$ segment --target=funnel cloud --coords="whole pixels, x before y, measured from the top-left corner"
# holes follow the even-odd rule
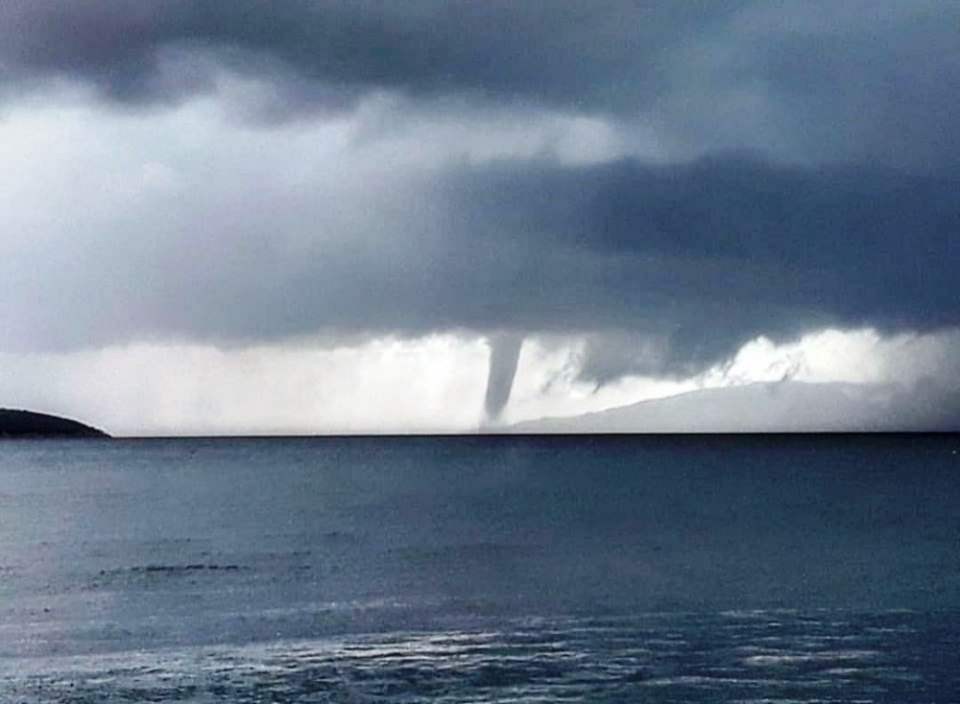
[[[494,423],[498,421],[505,406],[509,399],[523,342],[523,337],[515,333],[501,333],[490,338],[490,355],[489,370],[485,400],[485,422]]]

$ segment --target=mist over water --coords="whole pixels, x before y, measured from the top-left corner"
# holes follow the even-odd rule
[[[55,702],[135,700],[183,701],[605,701],[850,701],[954,701],[958,685],[960,614],[960,445],[955,436],[519,437],[10,442],[0,447],[0,700]]]

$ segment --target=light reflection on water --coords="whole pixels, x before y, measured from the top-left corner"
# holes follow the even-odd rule
[[[127,701],[216,702],[505,702],[566,701],[725,702],[952,702],[960,695],[960,619],[956,613],[927,614],[904,612],[856,613],[751,612],[655,614],[626,617],[509,619],[442,631],[406,631],[323,639],[177,648],[55,658],[8,658],[0,674],[0,700],[67,703]]]

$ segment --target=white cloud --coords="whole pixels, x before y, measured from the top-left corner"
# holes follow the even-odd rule
[[[604,410],[646,399],[669,396],[698,388],[695,380],[671,380],[629,375],[601,386],[579,378],[586,342],[581,338],[555,337],[532,337],[524,343],[510,400],[503,412],[502,423],[508,424],[545,417],[565,417]]]
[[[0,405],[33,409],[75,417],[119,435],[210,434],[300,434],[354,432],[474,432],[481,424],[490,348],[480,337],[446,334],[407,339],[389,337],[362,341],[308,339],[248,347],[220,348],[208,345],[156,343],[113,346],[98,350],[36,354],[0,354]],[[585,343],[581,337],[533,336],[524,342],[512,393],[501,422],[507,424],[545,417],[571,417],[704,388],[730,387],[788,378],[809,382],[843,382],[866,385],[898,385],[907,392],[933,384],[942,389],[958,387],[958,363],[951,353],[960,342],[960,331],[884,336],[872,329],[847,331],[823,330],[782,346],[761,337],[746,344],[726,367],[717,367],[700,376],[678,380],[629,375],[599,387],[578,377]]]
[[[709,369],[701,378],[704,387],[733,385],[764,381],[776,381],[787,378],[807,382],[845,382],[863,384],[897,384],[908,388],[929,379],[940,379],[947,383],[956,383],[957,362],[955,352],[960,341],[960,330],[947,330],[924,334],[903,333],[886,336],[871,328],[845,331],[828,329],[809,334],[794,342],[777,345],[767,338],[759,337],[745,344],[728,364]]]
[[[487,349],[482,340],[438,335],[412,340],[385,338],[357,344],[333,346],[315,342],[228,349],[197,345],[142,344],[71,353],[30,355],[0,354],[0,398],[6,407],[22,407],[70,416],[101,427],[116,435],[241,434],[291,434],[377,432],[447,432],[478,427],[486,381]]]
[[[871,328],[851,330],[826,329],[809,334],[794,342],[778,344],[763,336],[747,342],[728,363],[716,366],[697,376],[678,380],[629,375],[600,386],[579,378],[585,344],[582,338],[531,338],[524,345],[511,399],[504,412],[504,423],[515,423],[547,417],[569,417],[608,410],[646,400],[661,398],[699,389],[730,387],[789,379],[811,383],[836,382],[865,385],[893,385],[908,393],[925,385],[934,384],[941,388],[960,388],[960,363],[954,352],[960,344],[960,330],[946,330],[926,334],[908,333],[885,336]]]

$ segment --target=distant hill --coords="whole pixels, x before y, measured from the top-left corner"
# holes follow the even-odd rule
[[[106,433],[77,421],[56,416],[22,410],[0,409],[0,438],[38,438],[42,437],[103,438],[109,437]]]
[[[960,430],[960,396],[957,392],[928,388],[908,393],[892,385],[860,385],[841,383],[810,383],[787,381],[701,390],[572,417],[538,419],[506,427],[502,432],[527,433],[609,433],[738,432],[844,432],[869,431]]]

